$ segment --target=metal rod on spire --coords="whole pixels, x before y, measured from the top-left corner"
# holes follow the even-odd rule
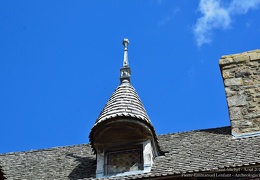
[[[121,83],[128,82],[130,82],[130,78],[131,72],[129,65],[128,58],[128,48],[129,40],[125,38],[124,40],[123,38],[124,51],[124,55],[123,66],[120,70],[121,76],[120,74],[120,79]]]
[[[128,48],[129,40],[125,38],[122,43],[123,43],[124,47],[124,56],[123,67],[129,66],[128,59]]]

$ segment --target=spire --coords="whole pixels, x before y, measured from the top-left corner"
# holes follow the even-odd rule
[[[155,154],[160,154],[160,148],[158,142],[157,136],[155,130],[139,97],[136,91],[130,82],[130,75],[131,73],[128,61],[128,46],[129,42],[127,38],[123,40],[124,50],[124,56],[123,65],[120,70],[121,74],[120,79],[121,83],[116,89],[112,95],[107,102],[105,106],[99,115],[95,123],[90,132],[89,137],[90,143],[95,153],[100,157],[100,153],[105,152],[107,147],[122,147],[122,144],[127,144],[131,143],[135,144],[144,140],[150,139],[153,145],[155,156],[158,156]],[[103,168],[102,162],[97,168]],[[104,158],[104,155],[101,156]]]
[[[121,73],[120,79],[121,83],[128,82],[130,82],[130,78],[131,72],[129,65],[128,58],[128,48],[129,40],[125,38],[126,39],[124,39],[122,44],[124,45],[124,55],[123,66],[120,70],[120,75]]]

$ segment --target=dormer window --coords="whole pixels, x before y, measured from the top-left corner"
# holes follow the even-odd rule
[[[109,152],[106,154],[106,174],[108,175],[112,175],[120,173],[136,171],[143,170],[143,152],[142,148],[137,148],[135,149],[125,150],[121,151]]]

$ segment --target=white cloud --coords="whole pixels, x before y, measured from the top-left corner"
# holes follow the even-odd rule
[[[235,14],[245,14],[251,9],[255,9],[259,8],[260,2],[260,0],[233,0],[230,4],[230,5],[229,9],[230,13]]]
[[[212,41],[212,30],[215,29],[226,29],[230,27],[232,20],[231,18],[235,15],[238,15],[245,14],[250,10],[256,9],[259,8],[260,2],[260,0],[233,0],[228,4],[224,4],[224,1],[218,0],[200,0],[198,10],[202,15],[197,21],[193,29],[193,31],[197,44],[199,47]]]

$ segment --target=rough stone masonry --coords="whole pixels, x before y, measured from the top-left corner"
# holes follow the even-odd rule
[[[256,135],[260,135],[260,50],[254,50],[247,52],[237,54],[222,56],[219,62],[220,67],[223,79],[227,100],[232,130],[232,135],[236,137]]]

